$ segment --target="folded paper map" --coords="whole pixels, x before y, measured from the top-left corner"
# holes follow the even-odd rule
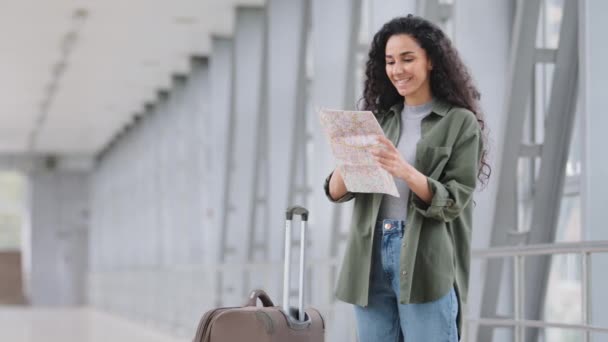
[[[392,175],[378,165],[370,152],[372,148],[379,145],[376,137],[385,135],[372,112],[368,111],[348,111],[323,109],[319,111],[321,122],[329,138],[334,157],[343,176],[347,190],[351,192],[370,193],[385,193],[399,198],[399,194]]]

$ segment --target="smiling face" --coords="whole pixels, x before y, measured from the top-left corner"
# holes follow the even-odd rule
[[[409,105],[417,105],[426,103],[432,99],[429,79],[432,68],[432,64],[428,58],[425,50],[421,48],[416,40],[409,35],[405,34],[398,34],[390,37],[387,42],[385,50],[385,58],[386,74],[400,95],[405,98],[405,102]]]

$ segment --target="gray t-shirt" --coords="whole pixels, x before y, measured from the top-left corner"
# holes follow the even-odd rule
[[[432,100],[424,104],[416,106],[411,106],[405,105],[401,114],[401,133],[397,148],[405,160],[413,166],[416,159],[416,145],[421,137],[421,121],[432,111]],[[406,221],[407,217],[407,203],[410,191],[406,182],[402,179],[394,178],[400,196],[399,198],[384,194],[378,214],[378,220],[387,219],[393,219]]]

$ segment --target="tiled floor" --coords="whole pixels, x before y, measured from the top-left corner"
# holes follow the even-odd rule
[[[148,327],[134,323],[125,319],[87,308],[65,309],[57,309],[17,307],[0,307],[0,342],[37,342],[41,341],[52,342],[106,342],[110,341],[149,342],[185,342],[190,340],[174,338],[153,330]]]

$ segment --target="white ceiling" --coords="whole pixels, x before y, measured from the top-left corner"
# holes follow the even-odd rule
[[[263,0],[0,0],[0,154],[19,154],[27,151],[68,155],[89,155],[97,152],[148,102],[156,98],[157,90],[169,87],[173,73],[187,72],[191,55],[208,55],[210,48],[210,34],[229,35],[233,32],[235,5],[263,5]],[[77,36],[71,45],[64,42],[71,31]],[[60,74],[53,71],[63,59],[66,66]],[[49,92],[50,84],[56,84],[55,92]],[[43,110],[47,101],[48,111]]]

